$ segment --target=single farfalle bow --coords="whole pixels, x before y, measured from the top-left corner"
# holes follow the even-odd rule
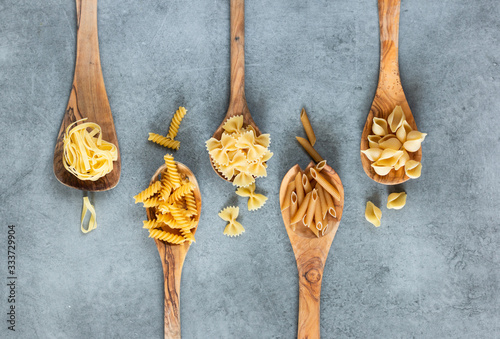
[[[235,220],[238,216],[239,212],[239,207],[230,206],[224,209],[218,214],[220,218],[224,220],[230,222],[226,226],[224,230],[224,235],[232,237],[238,236],[245,231],[244,227],[238,222]]]
[[[248,211],[252,211],[256,210],[260,208],[264,205],[268,198],[264,195],[255,193],[255,187],[256,189],[255,183],[253,183],[246,187],[241,187],[236,190],[236,194],[242,197],[248,197]]]

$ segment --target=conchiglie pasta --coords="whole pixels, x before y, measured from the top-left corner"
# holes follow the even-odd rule
[[[379,227],[381,224],[381,220],[382,214],[381,210],[370,201],[368,201],[366,205],[365,212],[365,219],[371,223],[376,227]]]
[[[396,132],[401,125],[402,125],[405,120],[405,116],[403,111],[401,107],[400,106],[396,106],[393,111],[389,116],[387,121],[390,129],[392,132]]]
[[[405,165],[405,172],[407,176],[413,179],[420,177],[421,173],[421,170],[422,166],[420,162],[412,160],[408,160]]]
[[[397,209],[397,210],[401,209],[405,206],[406,202],[406,198],[407,196],[405,192],[401,192],[399,193],[392,193],[388,196],[387,207],[389,209]]]
[[[384,136],[388,133],[388,127],[387,122],[385,119],[379,118],[374,118],[373,121],[372,127],[372,131],[375,135]]]

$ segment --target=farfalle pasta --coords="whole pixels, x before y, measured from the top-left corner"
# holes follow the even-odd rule
[[[192,230],[197,224],[199,219],[197,201],[194,195],[195,184],[189,181],[187,177],[181,176],[178,170],[177,165],[172,155],[168,154],[164,156],[166,168],[161,174],[161,179],[154,182],[145,190],[134,197],[136,202],[143,202],[145,208],[154,208],[154,218],[143,222],[143,228],[148,229],[150,237],[164,241],[173,244],[181,244],[185,242],[196,242]]]
[[[218,214],[221,219],[228,222],[224,230],[224,235],[231,237],[238,236],[245,232],[244,228],[236,219],[239,214],[239,207],[230,206],[224,209]]]
[[[368,136],[368,144],[369,148],[360,152],[371,162],[371,167],[375,173],[381,176],[385,176],[393,170],[397,170],[404,168],[406,175],[410,178],[419,178],[421,171],[421,163],[411,159],[410,153],[417,152],[420,148],[427,134],[418,131],[414,131],[406,120],[403,110],[400,106],[396,106],[393,111],[386,120],[382,118],[373,118],[372,129],[372,134]]]
[[[240,187],[247,187],[255,182],[255,178],[267,176],[267,161],[272,157],[273,153],[269,151],[270,139],[269,134],[262,134],[258,136],[255,130],[252,126],[243,127],[243,116],[239,115],[228,119],[223,126],[223,132],[220,140],[211,137],[206,143],[207,150],[216,169],[228,180],[232,180],[233,185]]]
[[[249,211],[253,211],[259,209],[264,205],[268,198],[264,195],[255,193],[255,189],[256,189],[255,183],[251,183],[248,187],[240,187],[236,190],[236,194],[242,197],[248,197],[248,209]]]

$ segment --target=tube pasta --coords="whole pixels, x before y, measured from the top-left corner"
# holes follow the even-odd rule
[[[305,194],[303,186],[301,180],[301,174],[300,172],[296,174],[295,181],[295,187],[297,194],[298,200],[298,204],[301,205],[304,199]]]
[[[316,142],[316,137],[312,127],[305,109],[303,107],[300,115],[300,119],[302,123],[303,127],[311,145],[314,146]]]
[[[326,201],[325,193],[322,187],[317,183],[315,187],[317,189],[319,197],[321,209],[321,219],[325,219],[328,212],[327,199]]]
[[[332,217],[336,218],[336,211],[334,202],[332,197],[328,192],[324,191],[324,193],[325,199],[327,204],[328,212]]]
[[[296,180],[292,181],[287,185],[287,190],[284,197],[284,201],[281,202],[282,206],[281,211],[282,209],[282,211],[290,206],[290,198],[293,191],[294,193],[295,187],[295,181]]]
[[[319,162],[318,162],[315,167],[318,172],[321,172],[326,165],[327,164],[327,160],[323,160]]]
[[[169,138],[173,140],[177,135],[180,124],[187,112],[185,108],[181,106],[175,113],[170,124],[169,129],[167,136],[167,138]]]
[[[297,140],[306,151],[311,157],[315,162],[320,162],[323,160],[324,160],[319,154],[313,147],[309,142],[309,141],[301,137],[296,137]]]
[[[306,226],[311,228],[311,225],[312,221],[314,217],[315,210],[317,201],[318,201],[317,191],[314,188],[311,193],[311,197],[309,201],[306,213],[304,217],[304,223]],[[314,224],[313,226],[312,228],[314,228]]]
[[[375,227],[379,227],[381,224],[381,218],[382,214],[381,210],[377,207],[370,201],[368,201],[366,205],[365,214],[365,216],[366,220],[373,224]]]
[[[308,178],[307,178],[306,174],[302,174],[302,185],[306,194],[312,191],[312,187],[310,183]]]
[[[387,207],[389,209],[398,209],[396,210],[402,209],[405,205],[407,196],[405,192],[401,192],[399,193],[392,193],[388,196]]]
[[[312,191],[305,196],[303,201],[298,203],[298,207],[297,212],[296,212],[291,220],[291,224],[294,224],[298,222],[303,219],[303,218],[306,213],[312,193]]]
[[[290,214],[290,221],[297,211],[298,207],[298,203],[297,196],[296,192],[292,192],[291,195]],[[296,223],[290,225],[295,232],[295,227]]]
[[[316,202],[314,213],[314,226],[315,226],[317,230],[321,230],[323,226],[322,220],[323,222],[322,210],[320,197],[318,197],[319,199],[317,200],[320,200]]]
[[[319,173],[317,171],[315,168],[311,168],[310,170],[313,178],[329,193],[337,200],[340,201],[340,195],[337,189],[324,177]]]

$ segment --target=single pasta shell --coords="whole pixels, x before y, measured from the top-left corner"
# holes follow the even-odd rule
[[[385,119],[381,118],[373,118],[372,131],[375,135],[379,135],[382,136],[386,135],[388,132],[388,127],[387,122]]]
[[[379,148],[378,143],[381,138],[381,136],[377,135],[369,135],[367,139],[368,139],[370,149],[371,148]]]
[[[405,116],[401,106],[396,106],[393,111],[389,116],[387,121],[391,131],[396,132],[401,125],[402,125],[405,120]]]
[[[377,161],[380,157],[383,151],[383,149],[379,148],[370,148],[368,149],[360,152],[362,153],[371,161]]]
[[[389,209],[397,209],[397,210],[401,209],[405,206],[407,194],[405,192],[401,192],[399,193],[392,193],[388,196],[387,207]]]
[[[411,127],[406,120],[405,120],[396,132],[396,136],[400,142],[404,143],[405,142],[407,138],[407,134],[412,131],[412,129]]]
[[[384,166],[377,166],[374,162],[371,166],[378,175],[383,176],[387,175],[392,169],[394,167]]]
[[[418,131],[412,131],[408,133],[406,141],[403,145],[403,146],[407,151],[412,152],[416,152],[421,146],[422,141],[425,139],[426,133],[422,133]]]
[[[406,164],[406,163],[410,158],[406,150],[403,150],[403,155],[399,158],[398,162],[394,165],[394,169],[397,171],[398,170]]]
[[[396,137],[393,137],[385,139],[385,137],[379,141],[379,147],[383,149],[389,149],[398,150],[401,148],[402,144]],[[384,139],[386,140],[381,140]]]
[[[403,155],[403,151],[390,149],[388,148],[383,151],[380,157],[374,164],[374,165],[379,166],[389,167],[393,167]]]
[[[422,166],[420,162],[413,160],[408,160],[405,165],[405,172],[407,176],[413,179],[420,177],[421,173],[421,170]]]
[[[370,201],[368,201],[366,205],[365,212],[365,216],[366,220],[373,224],[375,227],[379,227],[381,224],[381,218],[382,214],[381,210],[377,207]]]

